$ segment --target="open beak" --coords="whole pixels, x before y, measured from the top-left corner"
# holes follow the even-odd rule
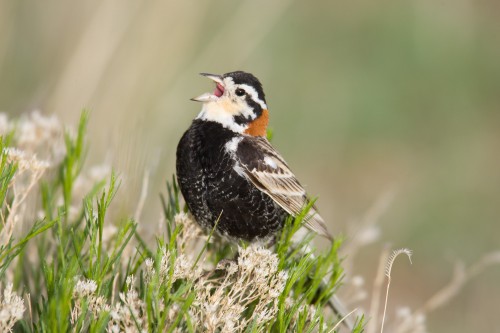
[[[225,89],[223,84],[223,80],[221,75],[212,74],[204,73],[200,73],[200,75],[207,77],[212,80],[216,83],[216,87],[214,92],[212,94],[210,93],[205,93],[197,97],[191,98],[192,101],[202,102],[206,102],[215,101],[220,97],[223,95]]]

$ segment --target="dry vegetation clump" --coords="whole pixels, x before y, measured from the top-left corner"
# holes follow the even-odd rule
[[[369,311],[354,311],[360,302],[367,297],[363,278],[343,273],[342,265],[352,269],[349,260],[341,261],[338,254],[341,241],[334,241],[324,253],[314,248],[310,233],[298,240],[292,236],[299,230],[307,209],[295,219],[290,219],[273,244],[231,244],[213,234],[205,235],[182,206],[175,181],[167,185],[166,195],[162,197],[163,232],[159,233],[155,243],[144,241],[136,229],[146,197],[141,194],[134,219],[109,213],[120,182],[107,164],[83,169],[86,150],[85,132],[88,115],[83,112],[77,131],[67,131],[55,117],[46,117],[37,112],[13,122],[0,113],[0,181],[0,280],[4,286],[0,298],[0,331],[33,332],[195,332],[374,332],[385,325],[390,332],[426,332],[425,316],[452,298],[465,282],[489,266],[500,262],[499,254],[491,254],[469,269],[458,269],[457,278],[420,309],[399,308],[394,315],[386,314],[391,269],[395,256],[389,260],[388,250],[383,253]],[[360,239],[344,246],[346,258],[378,239],[377,219],[388,205],[391,196],[385,196],[369,212],[359,227]],[[341,305],[335,293],[344,291],[342,299],[345,309],[338,313],[330,310],[333,303],[337,311]],[[383,313],[380,304],[385,280],[387,288]],[[147,177],[142,193],[147,193]],[[384,275],[384,266],[387,261],[389,265]]]

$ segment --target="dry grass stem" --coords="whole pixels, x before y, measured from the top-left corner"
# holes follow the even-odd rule
[[[392,267],[397,257],[402,254],[406,254],[411,264],[412,263],[411,261],[412,251],[408,249],[404,248],[393,251],[389,258],[387,262],[385,273],[385,274],[387,278],[387,283],[385,300],[383,313],[382,317],[381,328],[380,332],[382,333],[383,332],[386,315],[386,311],[387,307],[389,291],[391,279],[391,275]]]
[[[334,332],[345,320],[357,311],[358,311],[358,308],[355,308],[341,318],[336,324],[329,332],[330,333]]]

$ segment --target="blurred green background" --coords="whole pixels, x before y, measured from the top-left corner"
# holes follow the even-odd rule
[[[1,0],[0,5],[0,110],[14,117],[38,108],[45,114],[57,113],[67,124],[76,124],[82,108],[91,109],[89,164],[107,161],[122,173],[132,199],[138,191],[145,168],[151,172],[149,221],[156,224],[160,205],[157,196],[173,173],[177,141],[201,107],[188,99],[214,88],[210,82],[196,74],[200,72],[222,73],[240,69],[254,73],[263,83],[271,113],[274,143],[312,195],[319,195],[318,206],[334,233],[348,235],[348,242],[357,240],[350,231],[383,194],[393,190],[394,200],[378,221],[382,231],[380,239],[357,255],[352,273],[364,275],[370,289],[383,243],[389,242],[394,246],[414,249],[414,264],[398,263],[395,267],[389,307],[390,317],[402,304],[417,308],[451,279],[455,262],[460,259],[469,267],[483,254],[500,248],[500,2],[491,0],[278,1],[233,1],[229,0],[189,1],[11,1]],[[500,269],[497,265],[470,281],[449,305],[428,315],[428,327],[431,332],[499,332]]]

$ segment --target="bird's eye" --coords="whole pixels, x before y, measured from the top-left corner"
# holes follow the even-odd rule
[[[240,88],[237,88],[235,92],[237,96],[241,96],[245,95],[245,90],[244,90]]]

